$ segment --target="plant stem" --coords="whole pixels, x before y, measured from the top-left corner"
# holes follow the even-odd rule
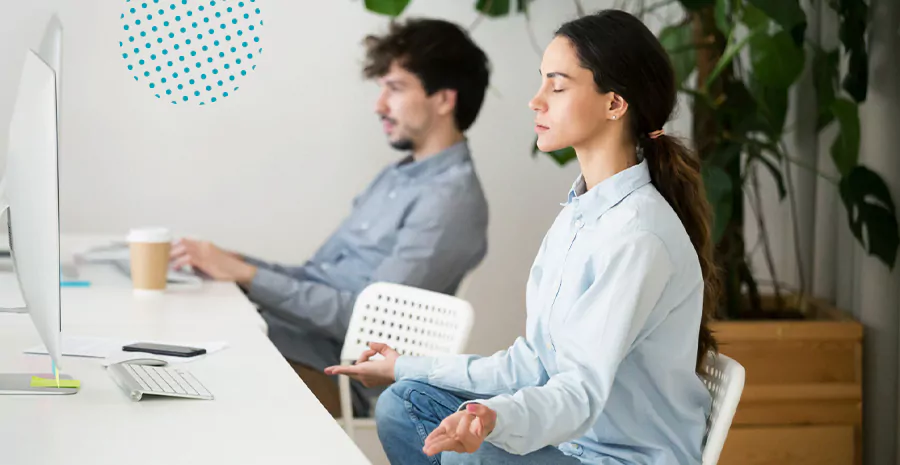
[[[713,155],[718,144],[717,134],[732,127],[730,118],[720,122],[715,113],[715,106],[699,102],[698,98],[708,102],[721,97],[724,79],[711,79],[713,70],[720,60],[725,49],[725,38],[715,25],[714,11],[710,6],[690,12],[693,42],[700,42],[712,37],[714,46],[696,49],[696,85],[698,90],[682,89],[695,97],[692,115],[692,133],[695,144],[695,149],[701,160],[709,160]],[[729,196],[732,207],[732,215],[725,226],[723,234],[715,249],[715,262],[722,271],[722,292],[717,311],[718,316],[722,318],[739,319],[745,307],[742,293],[742,285],[746,277],[742,265],[745,261],[745,248],[742,234],[743,228],[743,197],[740,190],[734,188]],[[739,185],[741,165],[738,160],[729,162],[722,167],[732,181],[732,185]],[[731,66],[727,64],[720,71],[727,78],[733,75]]]
[[[792,163],[813,173],[837,186],[839,185],[840,179],[820,171],[815,167],[801,160],[791,157],[784,149],[783,143],[777,146],[769,143],[763,143],[761,147],[775,155],[780,159],[782,158]],[[726,139],[743,145],[752,144],[760,144],[761,142],[756,140],[737,137],[726,137]],[[684,92],[689,93],[687,89],[679,89]],[[703,94],[696,93],[696,95],[702,96]]]
[[[696,50],[697,49],[707,47],[714,47],[715,45],[712,40],[708,40],[701,42],[697,42],[686,44],[682,46],[669,50],[670,55],[675,55],[679,53]]]
[[[473,32],[476,27],[481,23],[485,16],[484,11],[490,11],[494,0],[487,0],[483,10],[475,9],[479,12],[478,16],[469,27],[468,30],[469,33]]]
[[[526,20],[526,29],[531,45],[533,49],[538,55],[538,56],[542,56],[543,52],[540,46],[538,45],[533,28],[529,9],[525,9],[524,13]]]
[[[790,168],[791,163],[784,163],[785,171],[785,180],[790,206],[790,213],[792,224],[795,253],[795,258],[797,262],[797,266],[799,281],[799,293],[797,297],[801,303],[805,300],[806,288],[806,283],[804,267],[801,254],[796,202],[796,197],[793,185],[793,181]],[[787,155],[783,141],[779,141],[779,146],[783,154]]]
[[[585,10],[581,2],[581,0],[573,0],[575,5],[576,11],[578,17],[582,17],[585,16]]]
[[[753,193],[753,201],[750,205],[756,204],[753,208],[762,240],[765,260],[771,277],[775,284],[773,289],[778,307],[781,311],[782,300],[780,287],[777,283],[777,278],[771,250],[771,245],[768,236],[766,224],[762,211],[762,204],[760,192],[758,176],[755,163],[748,167],[750,171],[750,177]]]
[[[839,185],[840,180],[819,170],[815,167],[804,162],[798,159],[792,157],[785,153],[782,154],[785,160],[809,171],[837,186]]]
[[[482,21],[483,20],[485,15],[483,13],[479,13],[475,20],[470,25],[467,29],[469,33],[472,33],[475,29]]]

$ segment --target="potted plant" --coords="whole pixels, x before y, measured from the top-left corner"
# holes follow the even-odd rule
[[[827,3],[839,16],[841,48],[827,51],[806,37],[806,15],[797,0],[682,1],[686,18],[661,30],[660,37],[676,68],[682,90],[693,100],[693,142],[704,164],[704,179],[713,209],[718,261],[723,271],[725,294],[714,329],[722,351],[740,361],[747,370],[747,382],[722,463],[859,463],[861,459],[862,385],[862,326],[845,312],[807,295],[801,275],[799,291],[785,294],[775,278],[771,295],[762,295],[749,266],[744,236],[744,197],[748,193],[764,238],[766,234],[758,188],[753,188],[756,166],[766,169],[774,179],[781,199],[795,208],[790,169],[809,169],[799,165],[783,144],[789,91],[801,77],[806,60],[810,60],[816,94],[816,131],[835,124],[839,131],[831,146],[831,155],[840,177],[835,181],[848,216],[848,225],[865,250],[893,269],[898,245],[897,219],[888,188],[880,176],[858,162],[860,140],[858,106],[867,97],[868,61],[865,37],[868,9],[865,0],[844,0]],[[776,277],[768,242],[762,242],[770,275]],[[849,62],[844,73],[839,72],[842,56]],[[696,69],[694,84],[685,79]]]
[[[858,463],[861,458],[862,326],[846,313],[806,294],[802,275],[800,289],[787,293],[776,278],[768,242],[762,244],[773,283],[770,294],[762,293],[750,267],[744,233],[744,197],[748,194],[765,238],[758,189],[754,189],[758,167],[774,178],[780,198],[795,208],[791,169],[810,169],[793,158],[783,142],[790,103],[788,95],[810,60],[817,103],[815,114],[817,132],[833,125],[838,131],[830,151],[839,176],[833,179],[848,215],[848,226],[866,251],[893,269],[900,240],[895,209],[886,184],[878,174],[859,163],[860,129],[858,106],[867,98],[868,60],[865,36],[868,11],[866,0],[832,0],[826,3],[839,17],[841,47],[827,51],[806,36],[807,18],[798,0],[663,0],[648,5],[641,0],[622,4],[640,16],[677,3],[684,9],[682,18],[660,30],[659,39],[669,53],[681,93],[690,100],[693,120],[692,142],[703,163],[703,177],[713,212],[714,235],[724,286],[723,298],[713,328],[722,350],[746,366],[747,384],[720,463]],[[473,7],[486,16],[500,17],[518,13],[528,15],[530,0],[477,0]],[[366,0],[366,9],[391,16],[399,15],[410,0]],[[576,158],[571,148],[546,154],[563,166]],[[586,13],[579,0],[573,0],[578,14]]]

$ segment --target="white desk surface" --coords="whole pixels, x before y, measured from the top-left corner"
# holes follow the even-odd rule
[[[228,341],[229,348],[184,365],[216,396],[213,401],[146,397],[140,402],[131,401],[104,370],[99,359],[63,357],[62,372],[82,381],[81,391],[74,395],[0,396],[0,465],[90,465],[256,464],[279,463],[302,465],[331,464],[368,464],[367,459],[310,392],[260,329],[254,307],[233,284],[207,282],[199,289],[168,290],[164,295],[148,298],[133,295],[129,280],[110,267],[94,265],[81,268],[83,278],[93,282],[90,288],[62,288],[63,334],[85,336],[183,341]],[[41,341],[26,314],[0,314],[0,372],[50,372],[50,358],[21,353]],[[15,277],[7,271],[0,273],[0,306],[22,305]],[[67,244],[78,243],[77,239],[64,240],[63,251]]]

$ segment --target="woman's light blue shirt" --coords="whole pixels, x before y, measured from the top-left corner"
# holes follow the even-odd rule
[[[695,370],[704,287],[698,256],[677,214],[652,184],[645,160],[603,181],[587,192],[583,178],[576,181],[562,210],[545,237],[528,278],[526,337],[517,339],[510,348],[487,357],[465,355],[429,358],[399,357],[396,367],[396,380],[411,379],[471,395],[497,412],[497,424],[486,440],[510,453],[523,454],[551,445],[590,464],[699,464],[711,398]]]

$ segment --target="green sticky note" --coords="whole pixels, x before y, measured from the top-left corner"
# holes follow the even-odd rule
[[[80,388],[80,381],[77,380],[61,379],[60,378],[58,386],[56,379],[47,379],[36,376],[33,376],[31,380],[31,387],[68,388]]]

